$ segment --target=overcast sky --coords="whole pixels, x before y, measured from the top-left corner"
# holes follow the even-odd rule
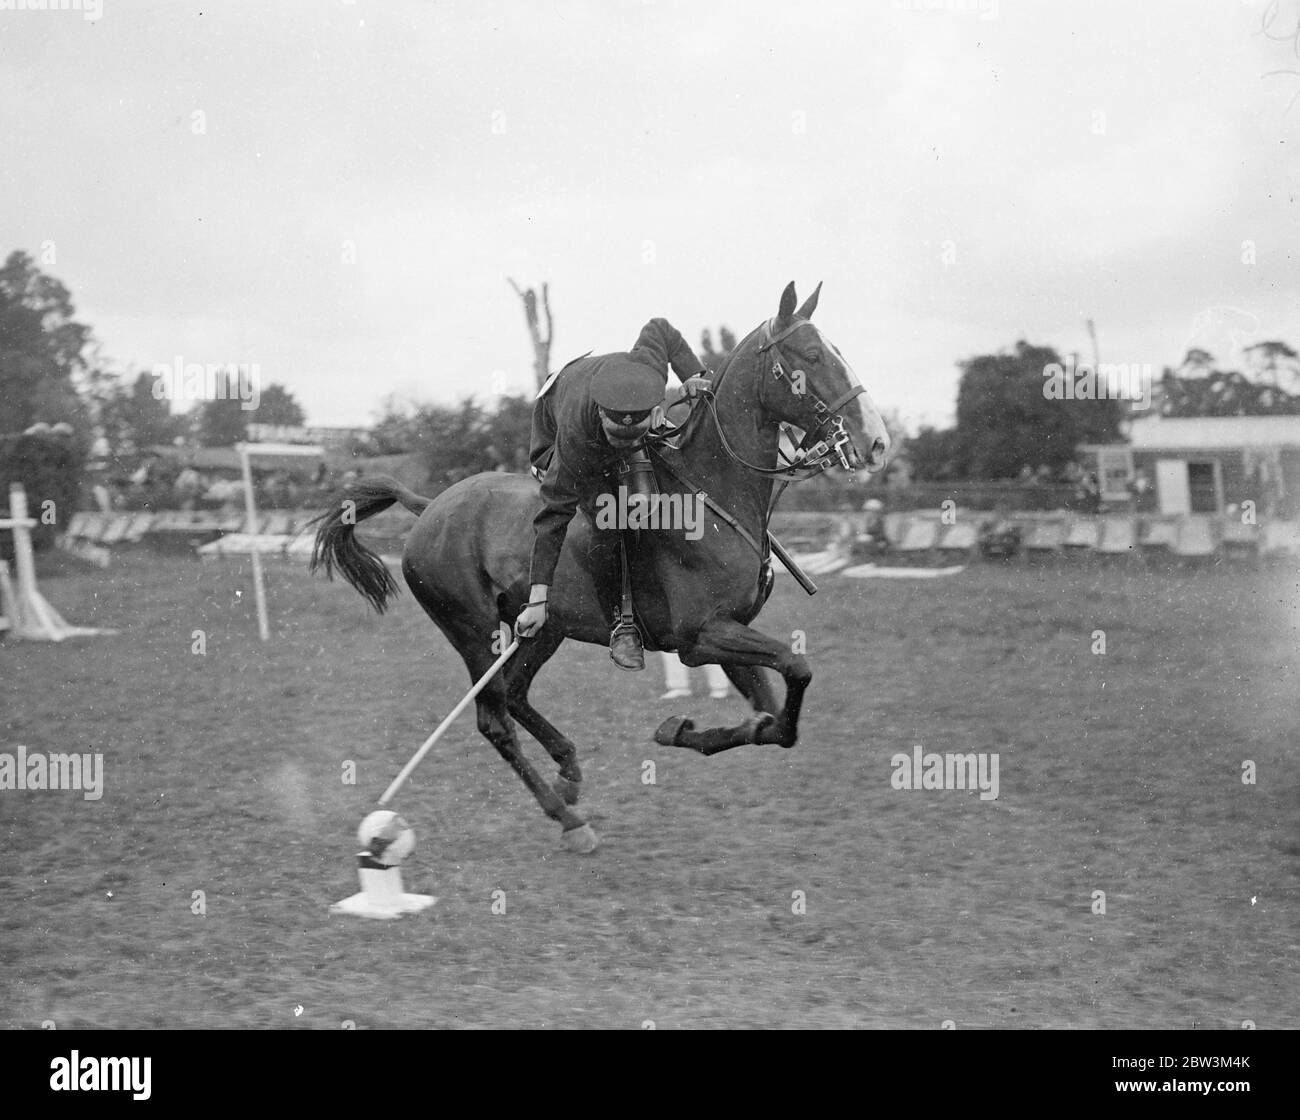
[[[646,318],[665,315],[697,345],[702,327],[724,323],[742,334],[775,312],[782,286],[825,283],[818,318],[882,407],[914,423],[952,417],[960,358],[1027,340],[1090,353],[1084,319],[1095,318],[1103,361],[1174,364],[1193,341],[1223,355],[1241,341],[1280,337],[1300,347],[1300,113],[1299,0],[1270,5],[1232,0],[885,0],[833,3],[582,0],[206,2],[103,0],[103,12],[0,10],[0,251],[46,252],[112,361],[121,366],[173,361],[258,363],[262,379],[288,385],[316,424],[366,424],[387,396],[449,402],[473,394],[488,402],[502,370],[509,391],[531,390],[531,353],[519,301],[505,281],[550,282],[556,320],[554,360],[629,347]]]

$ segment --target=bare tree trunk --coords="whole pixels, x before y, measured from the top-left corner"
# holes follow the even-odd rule
[[[512,278],[507,278],[510,285],[523,301],[527,325],[534,352],[534,371],[536,384],[539,389],[549,376],[551,342],[553,335],[553,323],[549,300],[548,284],[543,283],[541,287],[541,305],[545,320],[545,334],[543,335],[539,319],[537,292],[531,288],[523,291]]]

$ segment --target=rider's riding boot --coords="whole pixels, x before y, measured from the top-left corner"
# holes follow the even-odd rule
[[[630,671],[644,670],[643,646],[639,631],[636,624],[620,620],[612,629],[610,647],[610,657],[619,668]]]

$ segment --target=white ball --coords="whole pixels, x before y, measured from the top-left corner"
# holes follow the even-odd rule
[[[368,815],[361,823],[358,830],[358,840],[364,850],[377,862],[385,866],[396,866],[413,851],[415,840],[414,832],[404,819],[391,810],[378,810]]]

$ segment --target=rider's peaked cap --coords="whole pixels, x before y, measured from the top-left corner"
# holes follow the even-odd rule
[[[612,354],[604,358],[600,367],[593,375],[590,384],[591,399],[601,408],[615,413],[634,413],[648,411],[663,401],[666,388],[666,376],[651,366],[628,355]]]

